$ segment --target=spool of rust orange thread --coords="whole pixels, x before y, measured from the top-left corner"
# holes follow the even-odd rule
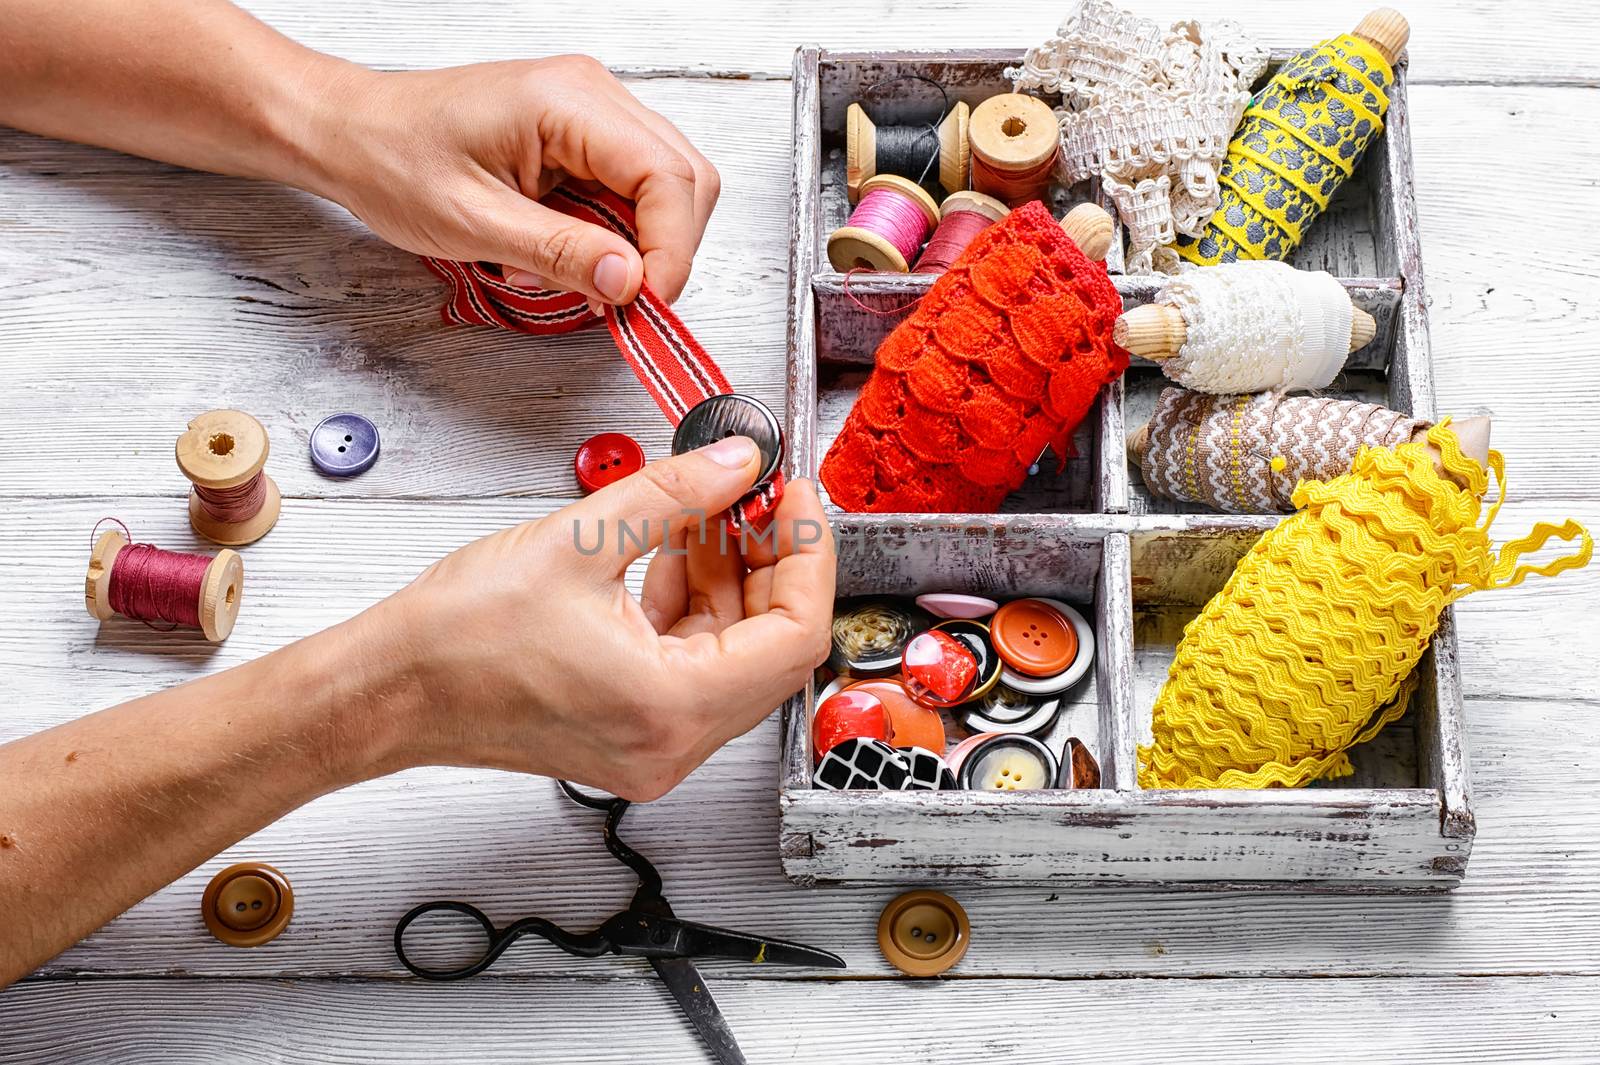
[[[972,112],[969,128],[971,147],[973,188],[1014,208],[1033,199],[1042,199],[1048,189],[1059,150],[1060,130],[1054,114],[1049,106],[1037,98],[1016,92],[989,97]]]

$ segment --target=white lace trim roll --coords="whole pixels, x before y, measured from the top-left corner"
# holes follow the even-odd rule
[[[1081,0],[1060,25],[1057,36],[1027,52],[1021,67],[1006,70],[1016,91],[1060,92],[1063,105],[1055,110],[1063,133],[1059,175],[1068,183],[1099,176],[1129,233],[1127,272],[1176,271],[1179,259],[1170,248],[1178,232],[1197,236],[1220,204],[1217,178],[1230,138],[1248,103],[1250,84],[1264,72],[1269,54],[1231,21],[1177,22],[1168,31],[1105,0]]]
[[[1348,357],[1353,307],[1341,283],[1325,272],[1300,271],[1277,261],[1246,261],[1188,271],[1170,280],[1155,300],[1181,312],[1187,325],[1186,340],[1176,356],[1160,363],[1167,376],[1184,387],[1213,394],[1316,390],[1328,387]]]

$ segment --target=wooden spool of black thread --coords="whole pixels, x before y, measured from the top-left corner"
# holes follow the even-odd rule
[[[971,110],[966,103],[958,101],[937,126],[877,127],[858,102],[850,104],[847,113],[847,187],[849,202],[859,200],[861,185],[878,174],[895,174],[917,182],[939,196],[968,188],[971,171],[971,155],[968,131]]]

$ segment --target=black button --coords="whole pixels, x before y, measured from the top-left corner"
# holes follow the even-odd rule
[[[783,457],[784,440],[777,418],[767,406],[749,397],[732,393],[711,396],[687,412],[677,426],[672,443],[672,454],[679,455],[729,437],[746,436],[755,442],[761,455],[762,467],[756,483],[766,482],[777,470]]]

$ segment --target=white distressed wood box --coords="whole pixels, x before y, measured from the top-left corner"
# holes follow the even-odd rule
[[[1108,387],[1074,439],[1078,453],[1059,478],[1049,463],[994,516],[852,515],[830,510],[840,547],[838,594],[955,591],[997,596],[1048,595],[1081,605],[1096,627],[1096,668],[1047,739],[1058,753],[1068,734],[1084,738],[1101,762],[1105,788],[1010,793],[827,791],[811,786],[810,687],[785,705],[781,759],[781,853],[786,874],[796,882],[995,881],[1068,887],[1255,888],[1413,892],[1448,890],[1463,877],[1473,836],[1453,618],[1447,614],[1421,669],[1424,678],[1405,717],[1353,753],[1355,776],[1300,790],[1143,791],[1136,784],[1136,751],[1184,624],[1222,584],[1241,553],[1278,518],[1233,516],[1152,500],[1125,458],[1124,433],[1147,418],[1165,380],[1153,365],[1136,362],[1122,380]],[[868,89],[909,73],[932,79],[970,106],[1010,88],[1002,73],[1023,51],[834,53],[808,45],[795,56],[791,279],[787,411],[789,474],[811,477],[848,412],[880,341],[903,314],[867,314],[855,301],[883,310],[903,307],[931,285],[931,277],[857,273],[846,283],[823,255],[827,234],[847,218],[844,141],[847,106],[862,98],[878,124],[927,122],[940,104],[924,84],[909,80]],[[1434,415],[1427,322],[1415,219],[1404,56],[1391,95],[1387,127],[1292,261],[1337,275],[1378,324],[1375,340],[1353,356],[1334,389],[1422,416]],[[1158,279],[1120,276],[1120,255],[1108,262],[1128,307],[1152,298]],[[1057,213],[1094,189],[1053,189]],[[1292,53],[1274,53],[1273,69]]]

